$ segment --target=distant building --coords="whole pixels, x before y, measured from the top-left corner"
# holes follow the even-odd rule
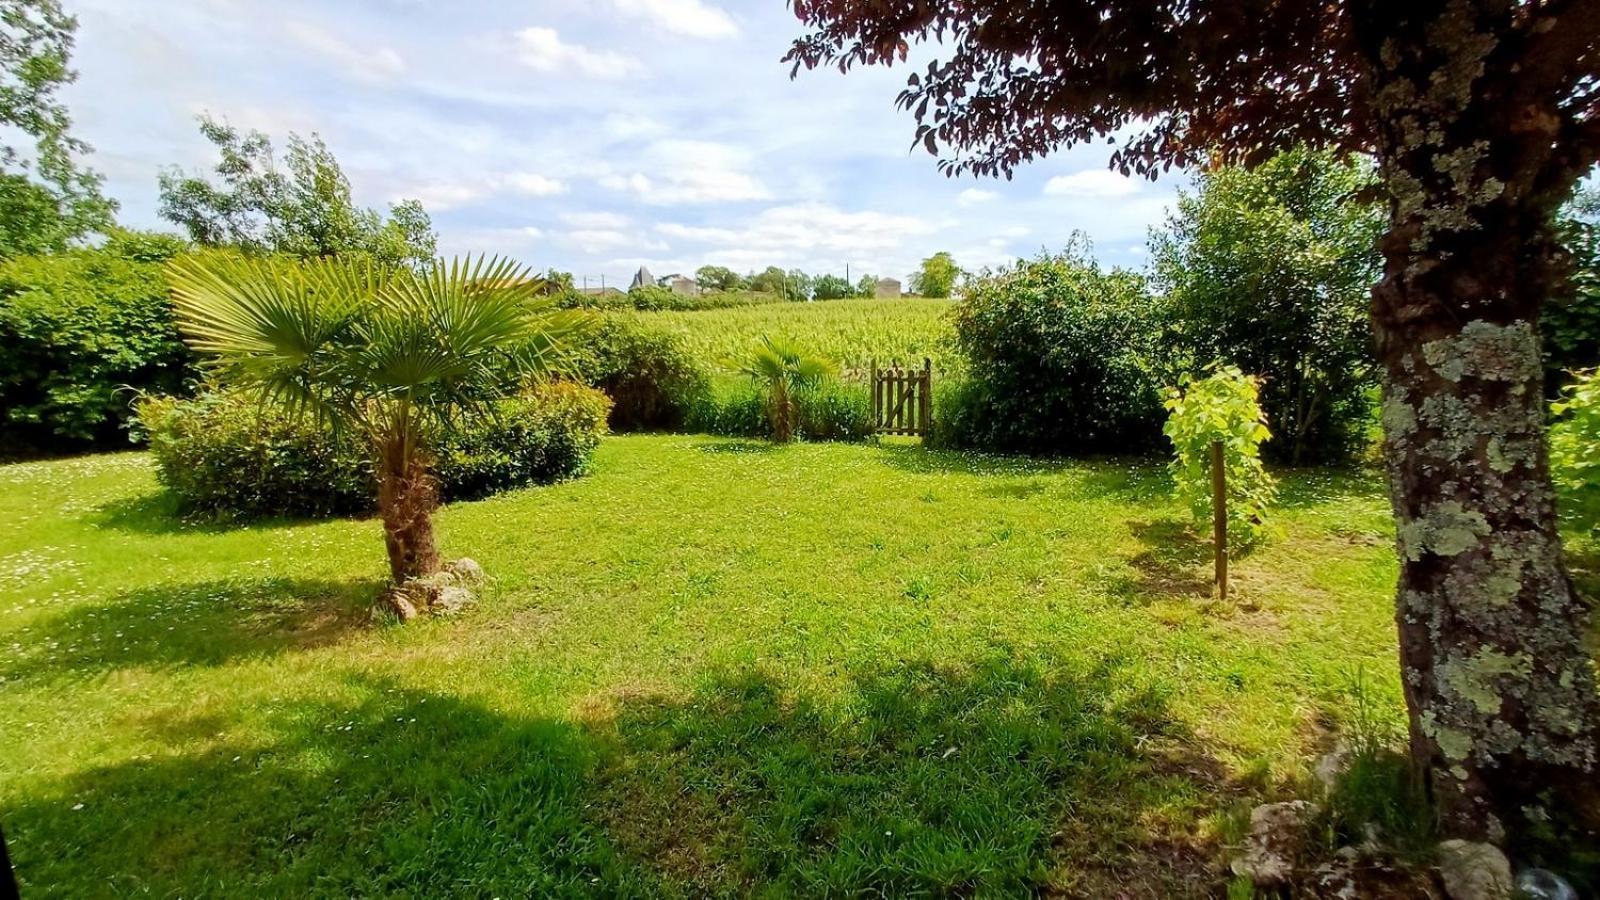
[[[636,288],[648,286],[653,287],[658,286],[658,282],[645,266],[641,265],[631,281],[629,288],[630,291]]]
[[[888,298],[898,298],[902,297],[901,282],[893,278],[881,278],[876,281],[874,292],[874,296],[881,299]]]
[[[581,287],[576,289],[580,294],[590,296],[610,296],[615,295],[619,296],[625,293],[614,286],[607,286],[605,287]]]
[[[674,293],[685,295],[696,295],[701,292],[698,283],[692,279],[679,275],[670,277],[668,285]]]

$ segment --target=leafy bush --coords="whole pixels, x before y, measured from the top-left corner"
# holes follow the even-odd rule
[[[1232,367],[1218,367],[1206,378],[1187,380],[1181,387],[1170,389],[1166,405],[1170,413],[1164,431],[1173,443],[1176,457],[1169,467],[1179,496],[1198,520],[1209,522],[1212,515],[1212,445],[1219,441],[1223,447],[1223,466],[1226,479],[1229,547],[1247,548],[1265,535],[1267,511],[1276,498],[1276,484],[1260,460],[1260,445],[1271,437],[1259,400],[1259,381]]]
[[[1558,492],[1561,515],[1571,523],[1590,531],[1600,528],[1600,370],[1590,369],[1574,373],[1572,382],[1563,390],[1561,398],[1550,405],[1554,418],[1549,431],[1551,474]]]
[[[1384,219],[1376,206],[1352,197],[1372,181],[1371,164],[1340,159],[1337,154],[1299,149],[1282,153],[1256,168],[1222,167],[1199,173],[1196,193],[1182,193],[1165,229],[1152,235],[1152,267],[1158,288],[1165,289],[1170,326],[1164,340],[1174,371],[1194,371],[1218,362],[1263,375],[1262,401],[1280,436],[1268,454],[1295,464],[1344,460],[1361,445],[1373,411],[1367,391],[1376,382],[1368,321],[1369,291],[1378,274],[1376,243]]]
[[[170,313],[162,264],[184,249],[181,240],[162,235],[118,232],[100,248],[74,250],[51,256],[20,257],[0,264],[0,398],[0,437],[6,442],[41,449],[67,449],[116,440],[131,414],[129,389],[179,394],[194,375],[194,357],[180,340]]]
[[[352,434],[335,434],[312,420],[290,417],[232,394],[211,393],[189,400],[152,396],[137,402],[138,426],[147,435],[161,482],[177,496],[182,512],[222,518],[252,518],[281,515],[326,516],[368,512],[373,508],[375,478],[369,456]]]
[[[368,451],[353,432],[336,433],[317,421],[258,405],[232,393],[209,393],[192,400],[151,396],[138,401],[139,426],[147,432],[161,482],[177,495],[182,511],[223,518],[244,519],[272,516],[326,516],[371,512],[374,504],[374,475]],[[603,432],[609,400],[598,391],[578,385],[558,382],[534,385],[521,394],[498,402],[493,417],[469,420],[441,438],[433,468],[446,500],[471,499],[534,483],[546,483],[582,473]]]
[[[613,400],[609,425],[616,431],[671,429],[683,424],[686,412],[707,390],[708,376],[672,334],[642,327],[629,318],[608,316],[574,351],[571,366],[576,378],[605,392]]]
[[[1573,256],[1572,294],[1546,302],[1541,314],[1540,330],[1544,340],[1548,385],[1562,384],[1569,370],[1586,369],[1600,364],[1600,188],[1588,187],[1579,191],[1557,216],[1556,231],[1564,247]]]
[[[1158,316],[1140,276],[1121,270],[1103,271],[1076,245],[1058,256],[1045,255],[985,274],[969,283],[965,301],[955,307],[955,346],[966,359],[968,384],[959,394],[947,396],[944,413],[951,413],[950,402],[959,402],[962,409],[947,422],[942,439],[947,445],[1042,453],[1125,452],[1154,448],[1159,439],[1161,423],[1161,382],[1153,368]]]
[[[446,500],[475,499],[530,484],[551,482],[585,473],[589,458],[605,432],[611,401],[603,392],[577,384],[559,381],[536,384],[520,394],[500,402],[492,418],[458,428],[444,438],[434,466]]]

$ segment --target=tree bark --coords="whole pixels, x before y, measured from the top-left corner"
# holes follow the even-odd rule
[[[420,454],[408,450],[404,438],[390,438],[380,448],[378,472],[379,504],[393,583],[400,584],[411,578],[427,576],[440,570],[440,560],[435,542],[431,516],[438,503],[437,484]]]
[[[1553,135],[1541,133],[1540,99],[1521,92],[1532,82],[1506,35],[1505,9],[1490,3],[1426,2],[1357,4],[1352,26],[1370,64],[1366,95],[1383,182],[1389,194],[1390,228],[1381,243],[1385,271],[1372,299],[1377,350],[1385,378],[1383,425],[1400,566],[1396,614],[1413,761],[1426,780],[1443,834],[1517,847],[1555,822],[1590,833],[1600,827],[1600,795],[1596,789],[1599,710],[1592,657],[1586,646],[1591,614],[1565,572],[1546,451],[1538,318],[1542,302],[1565,284],[1564,256],[1552,235],[1550,219],[1576,177],[1553,173]]]

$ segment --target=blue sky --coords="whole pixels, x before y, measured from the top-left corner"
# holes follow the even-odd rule
[[[1128,180],[1106,170],[1107,146],[1078,147],[1022,169],[1013,180],[946,178],[923,150],[910,150],[914,120],[893,105],[909,68],[811,72],[792,80],[779,59],[800,29],[782,0],[556,0],[519,3],[429,0],[63,0],[80,19],[76,64],[81,76],[66,98],[128,225],[156,227],[156,175],[163,167],[206,168],[213,160],[193,121],[202,111],[269,134],[280,147],[290,131],[321,134],[341,161],[361,202],[379,207],[399,198],[419,198],[432,215],[444,253],[499,251],[541,269],[551,265],[592,280],[623,281],[643,262],[659,276],[713,262],[743,271],[774,265],[809,270],[903,276],[932,251],[950,250],[964,267],[976,268],[1063,245],[1075,229],[1088,232],[1102,261],[1141,265],[1147,228],[1161,220],[1178,182]]]

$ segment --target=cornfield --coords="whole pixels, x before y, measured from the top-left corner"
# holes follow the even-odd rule
[[[897,360],[908,366],[929,357],[938,368],[942,360],[949,361],[950,314],[955,301],[923,299],[875,300],[869,299],[770,304],[713,310],[633,313],[642,324],[679,334],[692,354],[710,366],[748,352],[763,336],[789,339],[807,350],[837,360],[849,375],[864,372],[875,358],[882,366]]]

